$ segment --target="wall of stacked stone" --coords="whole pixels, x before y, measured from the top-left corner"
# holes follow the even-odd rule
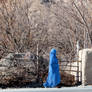
[[[82,49],[84,50],[80,50],[79,53],[79,60],[82,61],[82,85],[92,85],[92,49]]]

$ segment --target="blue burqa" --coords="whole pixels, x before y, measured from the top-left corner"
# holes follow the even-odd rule
[[[60,83],[61,79],[60,77],[59,68],[58,61],[56,55],[56,50],[54,49],[52,49],[50,53],[50,57],[49,68],[48,76],[46,81],[43,85],[44,87],[48,87],[51,88],[56,86]]]

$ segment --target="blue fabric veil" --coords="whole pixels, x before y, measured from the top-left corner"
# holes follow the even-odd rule
[[[48,76],[46,82],[42,85],[45,87],[50,87],[51,88],[57,86],[60,82],[61,80],[59,70],[58,59],[56,57],[56,50],[53,48],[50,53],[50,57],[49,68]]]

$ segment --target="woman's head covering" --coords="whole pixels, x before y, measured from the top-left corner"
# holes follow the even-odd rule
[[[54,49],[51,49],[50,54],[52,54],[56,55],[56,49],[52,48]]]

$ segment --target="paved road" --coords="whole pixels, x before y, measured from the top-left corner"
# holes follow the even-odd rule
[[[45,88],[31,88],[17,89],[0,89],[0,92],[92,92],[92,86],[87,86],[89,87],[72,87],[68,88],[70,87],[66,88],[67,87],[63,88],[51,88],[53,89],[47,88],[49,89]]]

